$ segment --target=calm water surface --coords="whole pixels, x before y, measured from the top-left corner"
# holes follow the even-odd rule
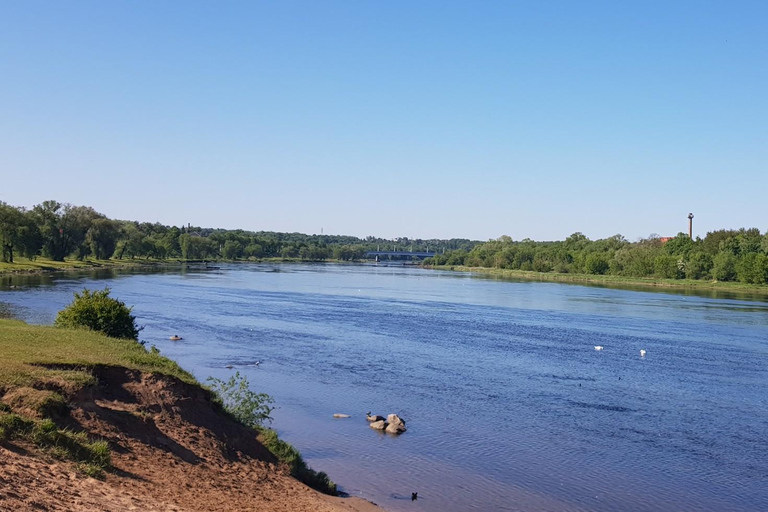
[[[91,277],[32,280],[14,290],[0,284],[0,313],[48,324],[79,288],[110,286],[117,297],[134,306],[134,312],[145,329],[140,336],[204,380],[210,375],[225,378],[236,370],[247,376],[253,388],[274,395],[278,406],[273,427],[301,450],[312,467],[325,471],[350,494],[363,496],[392,511],[542,510],[553,511],[768,511],[768,304],[764,302],[675,295],[535,282],[515,283],[476,278],[466,275],[391,266],[266,265],[223,265],[220,271],[121,275],[107,281]],[[384,415],[395,411],[407,420],[408,432],[396,438],[369,429],[363,415],[368,411]],[[334,413],[351,413],[351,419],[332,419]],[[185,337],[181,343],[167,340],[173,333]],[[419,501],[410,502],[412,491],[419,491]]]

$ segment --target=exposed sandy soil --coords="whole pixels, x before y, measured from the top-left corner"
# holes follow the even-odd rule
[[[129,370],[112,368],[96,370],[101,386],[88,388],[73,398],[73,411],[58,423],[81,429],[110,442],[114,469],[101,481],[82,475],[71,462],[56,461],[32,447],[16,444],[0,445],[0,510],[84,511],[339,511],[382,512],[374,504],[355,498],[337,498],[320,494],[294,479],[256,439],[253,433],[227,417],[210,401],[204,391],[171,378]]]

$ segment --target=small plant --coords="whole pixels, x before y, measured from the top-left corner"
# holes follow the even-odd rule
[[[16,414],[0,414],[0,441],[22,438],[29,434],[32,430],[34,426],[33,422],[22,417]]]
[[[263,426],[265,422],[272,422],[270,415],[274,408],[269,405],[275,402],[270,395],[263,393],[256,393],[250,390],[247,378],[237,372],[227,382],[220,379],[208,377],[209,387],[220,400],[225,410],[241,423],[249,427],[254,428]]]
[[[64,310],[60,311],[54,325],[61,327],[85,327],[92,330],[101,332],[111,337],[137,340],[142,327],[137,326],[135,317],[131,313],[131,308],[127,307],[125,303],[109,296],[110,290],[107,286],[104,290],[92,291],[85,289],[79,293],[75,293],[75,299]]]
[[[309,467],[303,459],[299,451],[289,443],[280,439],[274,430],[267,428],[259,428],[260,435],[259,439],[264,446],[279,460],[290,468],[291,474],[294,478],[319,491],[334,496],[338,494],[337,486],[328,476],[325,472],[318,472]]]

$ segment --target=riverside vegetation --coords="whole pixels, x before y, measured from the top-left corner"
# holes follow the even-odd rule
[[[484,243],[467,239],[429,240],[402,238],[387,240],[370,236],[364,239],[348,236],[214,229],[188,226],[179,227],[110,219],[90,207],[46,201],[28,210],[0,202],[0,244],[2,251],[1,271],[119,265],[126,261],[159,262],[173,260],[260,260],[268,258],[309,261],[352,261],[362,259],[367,251],[394,248],[418,251],[432,250],[442,253],[423,261],[425,265],[481,268],[515,272],[516,277],[533,278],[559,277],[568,280],[588,279],[609,282],[656,279],[668,280],[667,285],[675,285],[674,281],[737,283],[752,285],[768,285],[768,232],[762,233],[758,228],[724,229],[710,232],[703,238],[690,239],[684,232],[670,239],[654,235],[631,243],[620,235],[594,241],[577,232],[562,241],[538,242],[528,239],[516,242],[506,235]]]
[[[138,258],[152,261],[173,259],[192,260],[253,260],[267,258],[295,259],[307,261],[320,261],[331,259],[346,261],[362,259],[365,252],[385,247],[392,248],[393,241],[372,237],[363,239],[350,236],[324,235],[306,235],[298,233],[255,232],[194,227],[189,225],[180,227],[111,219],[89,207],[46,201],[29,210],[0,202],[0,244],[2,252],[0,271],[35,266],[34,261],[40,257],[45,259],[45,266],[53,269],[61,268],[66,257],[75,266],[90,259],[102,260],[133,260]],[[446,250],[462,249],[469,250],[477,243],[464,239],[440,240],[414,240],[399,237],[394,244],[401,249],[423,250],[439,248]],[[18,260],[20,255],[23,259],[20,265],[10,265]]]
[[[270,421],[273,399],[268,395],[251,391],[245,378],[236,373],[228,382],[209,378],[211,385],[206,389],[176,363],[162,356],[155,347],[147,348],[137,339],[140,328],[130,310],[124,303],[109,296],[109,289],[93,292],[86,290],[75,295],[74,301],[59,313],[54,326],[31,326],[16,320],[0,320],[0,352],[4,356],[0,361],[0,443],[22,442],[33,445],[56,458],[74,461],[85,474],[101,479],[111,468],[111,456],[108,442],[69,427],[67,420],[71,400],[89,388],[98,385],[97,369],[112,368],[134,370],[171,377],[202,392],[225,414],[252,430],[254,437],[282,463],[286,465],[295,478],[326,494],[337,495],[336,486],[325,473],[315,471],[308,467],[297,450],[289,444],[279,439],[275,431],[264,425]]]
[[[720,230],[707,233],[706,238],[692,239],[682,232],[670,240],[654,236],[631,243],[619,235],[596,241],[590,240],[581,233],[575,233],[561,242],[537,242],[527,239],[517,242],[507,236],[474,246],[470,251],[462,250],[450,251],[425,260],[425,265],[477,268],[481,269],[508,270],[512,276],[546,278],[547,274],[590,276],[604,282],[640,282],[649,278],[667,280],[668,285],[680,280],[732,282],[754,285],[765,285],[768,281],[768,232],[763,234],[756,229]]]

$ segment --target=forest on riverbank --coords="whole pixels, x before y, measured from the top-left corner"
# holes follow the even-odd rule
[[[0,202],[0,241],[3,262],[12,263],[17,255],[34,261],[39,255],[58,263],[67,258],[82,260],[93,258],[98,260],[146,258],[157,259],[210,260],[216,259],[239,260],[270,258],[300,259],[307,261],[323,261],[329,259],[347,261],[363,259],[365,252],[376,250],[440,251],[469,250],[479,242],[466,239],[432,240],[401,238],[387,240],[371,236],[364,238],[339,235],[312,235],[263,231],[230,230],[185,226],[167,226],[162,224],[110,219],[90,207],[47,201],[28,209]]]
[[[758,228],[723,229],[707,233],[705,237],[692,239],[683,232],[672,238],[653,236],[630,243],[620,235],[593,241],[580,233],[575,233],[563,241],[549,242],[538,242],[528,239],[516,242],[507,236],[478,245],[469,250],[453,250],[425,260],[425,265],[477,267],[565,274],[609,275],[633,278],[646,278],[733,281],[750,284],[768,284],[768,232],[762,234]]]
[[[364,238],[349,236],[218,229],[110,219],[92,208],[51,201],[46,201],[29,209],[0,202],[0,241],[3,262],[12,263],[17,255],[32,260],[41,256],[53,261],[97,259],[130,260],[136,259],[169,260],[255,260],[275,258],[309,261],[360,261],[369,250],[433,251],[440,253],[423,261],[425,265],[439,266],[446,265],[567,274],[608,275],[635,278],[685,279],[762,284],[768,283],[768,232],[763,233],[757,228],[723,229],[707,233],[705,237],[692,239],[682,232],[671,238],[652,236],[632,243],[619,234],[600,240],[591,240],[581,233],[575,233],[561,241],[514,241],[507,235],[484,243],[467,239],[418,239],[400,238],[389,240],[371,236]]]

